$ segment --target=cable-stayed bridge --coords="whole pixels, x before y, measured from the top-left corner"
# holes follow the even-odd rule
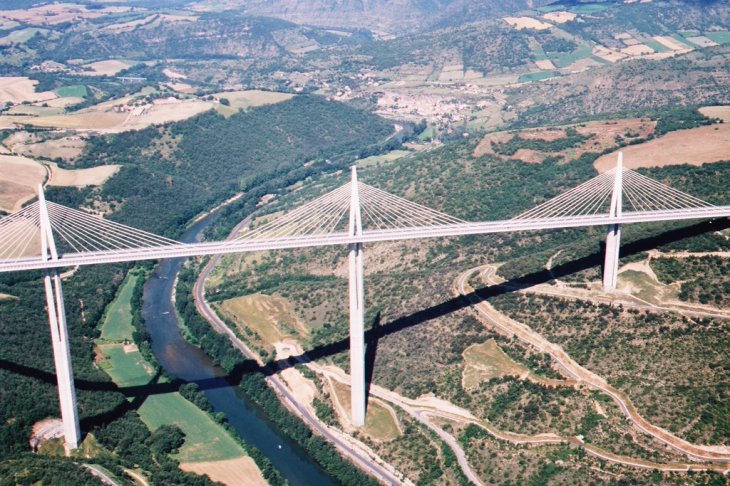
[[[350,352],[351,366],[352,420],[355,425],[364,425],[365,409],[363,244],[385,241],[607,225],[608,229],[603,281],[605,289],[615,288],[618,267],[621,224],[730,217],[730,206],[715,206],[623,167],[620,153],[617,167],[508,220],[483,222],[467,222],[396,196],[358,181],[354,166],[350,182],[269,222],[243,228],[236,237],[227,241],[185,244],[107,220],[95,215],[46,201],[40,186],[38,201],[0,220],[0,272],[44,269],[44,279],[67,449],[76,448],[80,437],[61,282],[57,269],[61,267],[177,257],[336,245],[349,245]]]

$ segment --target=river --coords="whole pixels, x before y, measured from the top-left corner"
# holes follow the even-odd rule
[[[215,412],[224,412],[230,424],[245,441],[256,446],[269,459],[291,486],[334,486],[340,484],[314,461],[300,445],[290,438],[274,423],[269,420],[260,408],[238,387],[228,382],[225,370],[213,364],[212,359],[195,346],[185,341],[180,332],[172,301],[174,281],[184,258],[162,260],[144,287],[142,315],[146,326],[152,337],[152,351],[159,363],[174,378],[180,378],[189,382],[197,382],[213,406]],[[218,215],[214,213],[198,221],[185,232],[179,241],[188,243],[195,241],[205,228]]]

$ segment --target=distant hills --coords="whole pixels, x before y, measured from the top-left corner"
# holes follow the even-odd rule
[[[322,27],[365,28],[397,35],[405,33],[455,25],[469,21],[500,17],[520,11],[553,3],[554,0],[363,0],[248,0],[244,6],[246,14],[275,17],[300,24]]]

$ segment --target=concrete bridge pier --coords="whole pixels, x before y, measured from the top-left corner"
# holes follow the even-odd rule
[[[603,286],[605,291],[611,290],[616,288],[619,259],[620,238],[621,228],[621,224],[609,224],[606,242],[605,259],[603,273]],[[623,173],[622,160],[622,153],[620,152],[618,156],[613,190],[609,212],[611,218],[617,218],[621,216],[622,212],[622,177]]]
[[[56,268],[52,270],[46,269],[44,276],[44,283],[50,327],[59,394],[60,408],[64,429],[65,447],[67,452],[78,447],[81,436],[79,422],[67,326],[61,279]],[[58,260],[58,256],[54,241],[42,186],[39,186],[39,193],[42,259]]]
[[[351,417],[353,425],[362,426],[365,422],[366,398],[364,339],[364,274],[363,247],[362,243],[354,243],[349,245],[349,303],[350,325],[350,366],[351,388]],[[350,236],[362,235],[362,227],[356,169],[353,165],[352,170],[352,188],[350,209],[349,232]]]

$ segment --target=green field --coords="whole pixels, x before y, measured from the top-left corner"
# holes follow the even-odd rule
[[[0,44],[7,44],[24,43],[29,40],[39,32],[44,36],[48,34],[49,30],[46,29],[30,28],[20,30],[11,32],[9,35],[0,39]]]
[[[730,32],[726,31],[720,31],[718,32],[709,32],[705,33],[705,36],[717,43],[722,45],[730,43]]]
[[[645,41],[644,44],[649,47],[653,49],[657,52],[664,52],[670,51],[672,50],[659,42],[652,40],[650,41]]]
[[[562,5],[558,5],[552,4],[554,5],[550,5],[539,7],[538,6],[537,11],[546,13],[560,10],[564,10],[566,7]]]
[[[533,50],[536,60],[540,61],[541,60],[547,60],[548,58],[547,54],[546,54],[542,48],[534,48]]]
[[[85,97],[87,94],[87,90],[85,86],[81,85],[74,85],[70,86],[66,86],[58,88],[53,91],[60,97]]]
[[[551,71],[541,71],[539,72],[531,73],[519,76],[518,82],[527,82],[540,80],[549,78],[554,76],[554,73]]]
[[[687,46],[696,48],[701,47],[697,45],[688,40],[684,37],[679,34],[673,34],[671,37],[676,40],[683,44],[687,45]]]
[[[144,359],[138,351],[125,352],[122,344],[101,345],[102,352],[112,366],[107,365],[102,367],[104,370],[120,388],[136,386],[143,386],[148,384],[154,375],[154,369]]]
[[[429,141],[436,136],[433,127],[428,126],[417,138],[421,141]]]
[[[367,157],[367,158],[358,160],[357,164],[359,168],[377,165],[378,163],[382,164],[391,162],[411,153],[410,151],[404,150],[394,150],[386,154],[375,156]]]
[[[576,51],[569,53],[560,53],[550,54],[549,57],[557,67],[566,67],[578,60],[591,56],[592,52],[591,46],[587,45],[580,46]]]
[[[578,14],[594,14],[610,8],[613,5],[609,3],[602,3],[598,4],[594,3],[592,4],[587,4],[575,6],[570,9],[571,12]]]
[[[131,306],[131,300],[134,287],[137,281],[138,277],[130,274],[113,302],[108,309],[106,316],[101,328],[101,338],[108,341],[122,342],[123,341],[131,341],[134,330],[132,325]]]
[[[154,430],[165,424],[177,424],[185,434],[185,443],[174,457],[181,462],[194,462],[224,460],[243,456],[246,452],[228,434],[221,426],[217,424],[206,414],[176,392],[158,394],[152,393],[145,397],[137,412],[150,429]],[[127,346],[126,353],[124,344],[103,344],[98,347],[107,359],[99,362],[99,367],[105,371],[120,388],[123,393],[125,388],[149,386],[155,374],[154,369],[133,346]],[[117,297],[108,310],[102,329],[102,338],[112,340],[120,340],[131,339],[131,307],[130,302],[134,287],[139,277],[130,275],[118,293]],[[132,393],[128,393],[130,402],[135,398]]]
[[[185,442],[178,454],[171,456],[181,462],[198,462],[231,459],[245,455],[243,448],[229,436],[222,427],[215,423],[207,414],[203,412],[176,392],[151,396],[147,397],[138,411],[141,418],[149,428],[153,431],[165,424],[177,424],[185,434]]]

